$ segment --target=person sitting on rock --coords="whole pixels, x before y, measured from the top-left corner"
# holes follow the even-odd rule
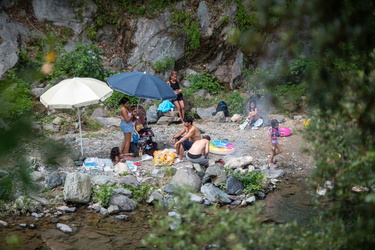
[[[197,127],[193,125],[193,118],[189,116],[186,116],[183,120],[183,122],[184,126],[182,130],[177,133],[173,136],[171,138],[168,143],[172,143],[173,140],[175,140],[174,149],[175,147],[178,158],[174,163],[178,163],[182,161],[182,159],[184,151],[186,151],[190,149],[194,142],[201,139],[201,134],[198,128]],[[186,134],[185,137],[181,135]]]
[[[211,140],[210,136],[206,135],[202,135],[202,139],[195,141],[191,147],[186,153],[186,159],[191,162],[194,163],[200,164],[201,166],[208,167],[209,163],[208,159],[210,140]]]

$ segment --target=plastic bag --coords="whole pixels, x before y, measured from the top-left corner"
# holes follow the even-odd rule
[[[172,107],[173,109],[175,106],[172,102],[168,100],[165,100],[159,105],[157,110],[158,110],[164,113],[165,112],[170,111]]]
[[[154,166],[169,166],[173,164],[174,164],[174,160],[176,156],[176,153],[166,150],[159,150],[154,152]]]

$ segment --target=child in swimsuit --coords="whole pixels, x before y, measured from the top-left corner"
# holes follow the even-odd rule
[[[280,136],[279,125],[278,121],[275,119],[274,118],[271,122],[271,126],[268,132],[270,138],[271,154],[269,158],[270,158],[270,161],[269,166],[272,167],[277,167],[277,165],[273,163],[273,159],[274,157],[275,156],[282,153],[283,151],[279,143],[278,142],[278,137]]]

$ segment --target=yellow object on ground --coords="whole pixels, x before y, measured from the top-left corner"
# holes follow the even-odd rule
[[[173,164],[176,156],[176,153],[173,152],[168,150],[159,150],[154,152],[154,166],[169,166]]]

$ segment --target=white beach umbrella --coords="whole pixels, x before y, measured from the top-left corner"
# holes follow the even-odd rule
[[[72,109],[77,108],[78,117],[79,121],[79,125],[81,149],[81,155],[83,155],[82,136],[81,125],[80,112],[79,108],[85,106],[98,103],[101,101],[103,101],[112,95],[113,91],[105,82],[92,78],[84,78],[74,77],[76,78],[66,79],[57,84],[49,89],[40,97],[40,101],[48,108],[63,109]]]

